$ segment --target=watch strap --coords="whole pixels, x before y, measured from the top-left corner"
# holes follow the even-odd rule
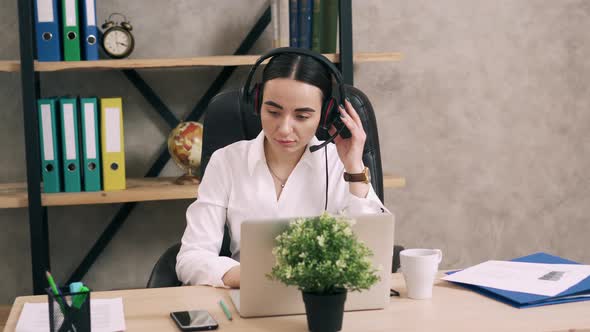
[[[369,183],[370,180],[368,167],[365,166],[363,172],[359,173],[350,173],[344,172],[344,180],[348,182],[360,182]]]

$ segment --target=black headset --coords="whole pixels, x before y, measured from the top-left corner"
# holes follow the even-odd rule
[[[257,68],[267,59],[274,57],[281,54],[296,54],[310,57],[315,59],[325,66],[331,73],[337,85],[338,95],[338,100],[333,96],[326,96],[322,106],[320,125],[318,129],[324,130],[326,134],[333,124],[337,131],[321,144],[309,147],[311,152],[315,152],[330,143],[339,135],[346,139],[351,137],[350,131],[342,121],[339,114],[338,105],[344,105],[344,101],[346,96],[341,74],[334,64],[321,54],[306,49],[287,47],[273,49],[260,57],[252,67],[241,91],[241,105],[244,107],[251,106],[257,115],[260,114],[262,103],[263,83],[255,83],[253,88],[249,88]]]
[[[274,49],[260,57],[251,68],[247,78],[240,92],[240,107],[248,108],[249,107],[253,108],[255,114],[259,115],[261,111],[263,87],[263,83],[258,83],[254,84],[253,88],[249,88],[257,68],[266,60],[281,54],[296,54],[310,57],[315,59],[325,66],[331,73],[337,85],[338,95],[338,99],[333,96],[326,96],[322,105],[320,125],[318,130],[322,130],[328,133],[328,130],[333,124],[336,129],[335,133],[322,143],[314,146],[310,146],[310,152],[314,152],[324,147],[331,142],[339,135],[344,138],[351,138],[351,133],[342,121],[339,114],[338,105],[344,105],[346,95],[341,74],[334,64],[321,54],[306,49],[286,47]],[[328,200],[328,167],[327,152],[325,149],[326,177],[326,186],[324,210],[327,210]]]

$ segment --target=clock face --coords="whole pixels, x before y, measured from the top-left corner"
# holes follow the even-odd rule
[[[133,47],[133,41],[130,35],[125,31],[117,29],[112,29],[103,36],[103,43],[105,51],[112,56],[118,56],[122,57],[128,55]]]

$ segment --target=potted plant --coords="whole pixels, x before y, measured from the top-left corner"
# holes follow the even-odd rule
[[[341,217],[335,217],[325,213],[318,217],[303,218],[293,221],[286,230],[276,238],[277,246],[272,250],[277,262],[268,277],[273,280],[278,280],[287,285],[297,286],[302,292],[303,300],[305,305],[309,331],[320,332],[340,331],[342,324],[342,320],[347,291],[359,291],[370,288],[379,278],[369,259],[373,254],[364,244],[358,241],[351,229],[354,220]]]

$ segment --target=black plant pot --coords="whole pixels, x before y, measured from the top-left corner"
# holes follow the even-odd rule
[[[346,289],[342,289],[333,294],[322,294],[302,292],[303,300],[305,304],[308,326],[309,330],[313,332],[333,332],[340,331],[342,328],[344,305],[347,293]]]

